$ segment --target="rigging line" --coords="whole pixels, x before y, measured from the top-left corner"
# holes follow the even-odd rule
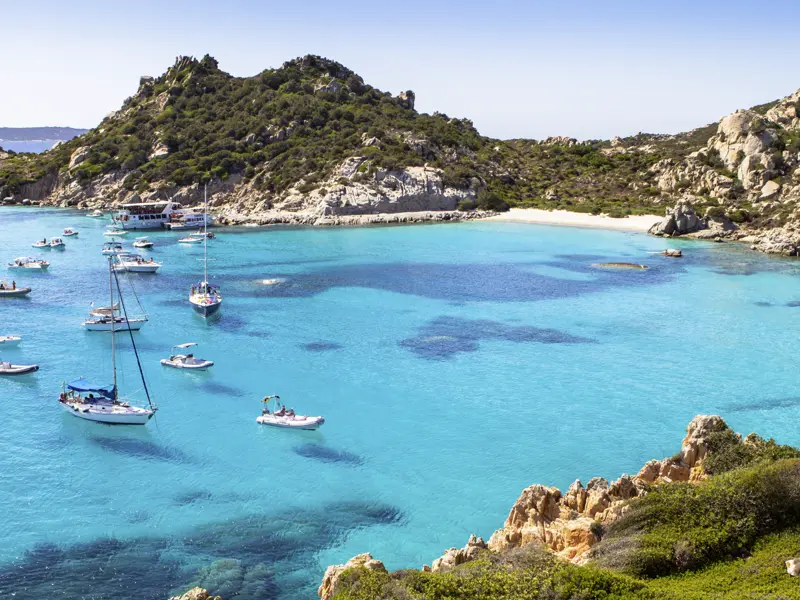
[[[141,313],[147,316],[147,314],[142,304],[141,303],[132,281],[131,279],[132,275],[125,268],[124,272],[128,281],[129,286],[133,294],[136,299],[136,301]]]
[[[139,357],[130,323],[128,320],[127,312],[123,296],[120,289],[118,276],[116,271],[113,268],[112,270],[119,294],[119,300],[124,316],[136,359],[138,368],[142,381],[144,390],[149,404],[152,410],[153,406]],[[113,318],[113,306],[112,308],[112,320]]]

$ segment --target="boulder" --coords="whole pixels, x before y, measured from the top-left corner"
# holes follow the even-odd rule
[[[685,199],[678,202],[672,210],[668,209],[664,218],[649,229],[650,234],[658,236],[669,236],[682,235],[699,231],[706,228],[706,222],[697,216],[689,200]]]
[[[761,187],[761,192],[760,199],[769,199],[773,198],[778,195],[781,190],[782,186],[778,183],[774,181],[768,181]]]
[[[672,257],[676,258],[678,257],[682,257],[682,251],[679,249],[666,249],[659,253],[659,254],[666,257]]]
[[[89,147],[84,146],[76,149],[70,156],[69,168],[71,169],[75,167],[84,161],[85,161],[88,156],[89,152]]]
[[[461,549],[453,548],[448,549],[443,555],[432,563],[430,570],[434,572],[449,570],[457,566],[476,559],[482,550],[489,548],[482,538],[476,537],[473,533],[470,537],[466,545]]]
[[[220,596],[212,596],[204,589],[200,587],[196,587],[179,596],[170,597],[170,600],[221,600]]]
[[[333,598],[337,592],[337,588],[341,575],[347,570],[353,568],[363,568],[369,570],[381,571],[386,572],[386,569],[382,562],[373,558],[370,553],[363,553],[352,558],[342,565],[333,565],[328,567],[325,572],[322,583],[318,589],[318,595],[321,600],[329,600]]]
[[[787,573],[791,576],[795,577],[800,576],[800,559],[792,559],[784,561],[787,569]]]

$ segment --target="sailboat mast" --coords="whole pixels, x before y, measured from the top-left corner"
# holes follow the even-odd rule
[[[117,400],[117,374],[115,356],[115,316],[114,305],[113,282],[113,255],[109,257],[109,284],[111,315],[111,352],[113,376],[113,386],[114,400]]]
[[[204,281],[207,285],[208,281],[207,268],[207,202],[207,182],[204,186]]]

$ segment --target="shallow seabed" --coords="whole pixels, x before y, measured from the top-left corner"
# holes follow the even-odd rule
[[[28,300],[0,300],[0,334],[21,333],[25,339],[17,350],[0,350],[1,358],[41,364],[38,374],[0,381],[5,410],[0,426],[0,592],[22,600],[45,598],[163,599],[189,585],[200,584],[229,599],[311,598],[326,566],[368,550],[391,568],[419,567],[474,533],[487,537],[500,526],[521,489],[535,482],[567,487],[572,480],[634,472],[647,460],[676,453],[686,423],[697,413],[721,413],[737,431],[760,431],[785,443],[800,444],[796,342],[800,328],[800,280],[797,263],[755,254],[737,246],[650,238],[641,234],[505,223],[473,223],[385,228],[222,230],[210,244],[212,282],[221,284],[225,299],[219,319],[205,323],[187,304],[188,285],[200,278],[202,247],[177,245],[178,233],[147,232],[157,246],[147,254],[165,262],[161,274],[130,276],[151,321],[135,338],[160,412],[145,428],[117,428],[80,421],[62,412],[56,403],[61,383],[81,375],[110,380],[109,335],[81,329],[90,301],[107,304],[107,265],[99,253],[105,223],[64,210],[0,208],[0,261],[36,254],[29,244],[72,225],[81,231],[62,252],[49,251],[50,273],[13,277],[35,289]],[[280,431],[258,425],[259,397],[276,393],[299,411],[327,417],[320,432]],[[196,354],[217,363],[207,374],[167,370],[158,364],[174,343],[199,342]],[[142,399],[129,341],[121,340],[121,390]],[[591,264],[614,261],[647,263],[648,271],[600,270]],[[650,254],[671,245],[683,248],[686,257],[677,261]]]

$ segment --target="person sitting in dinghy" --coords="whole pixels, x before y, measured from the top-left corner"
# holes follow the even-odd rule
[[[281,405],[281,409],[275,412],[275,416],[286,416],[286,409],[284,405]]]

